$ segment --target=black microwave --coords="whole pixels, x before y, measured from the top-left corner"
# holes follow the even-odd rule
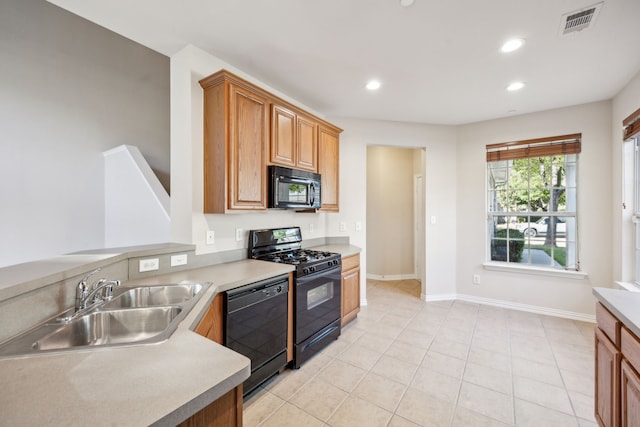
[[[268,170],[269,176],[269,197],[268,208],[293,209],[311,209],[320,208],[321,202],[321,175],[316,173],[277,166],[269,166]]]

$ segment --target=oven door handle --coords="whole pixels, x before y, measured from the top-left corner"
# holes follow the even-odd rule
[[[332,326],[326,330],[320,335],[316,337],[305,345],[303,349],[303,351],[312,346],[316,343],[320,341],[332,333],[336,330],[339,329],[339,326]]]

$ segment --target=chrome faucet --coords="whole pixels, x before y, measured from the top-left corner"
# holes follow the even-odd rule
[[[76,312],[86,309],[88,305],[92,305],[93,304],[109,298],[113,295],[113,286],[120,286],[120,280],[109,280],[102,278],[97,281],[90,290],[88,284],[89,277],[90,277],[102,269],[98,268],[89,273],[80,281],[76,287],[75,308]]]
[[[112,297],[113,293],[113,286],[120,286],[120,280],[109,280],[102,278],[97,281],[90,292],[85,291],[83,292],[87,292],[85,297],[81,299],[79,303],[76,306],[76,311],[81,310],[87,308],[88,304],[92,305],[96,303]]]

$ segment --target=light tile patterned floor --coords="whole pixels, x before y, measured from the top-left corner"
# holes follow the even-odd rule
[[[268,382],[245,402],[244,425],[269,427],[302,426],[388,426],[392,427],[419,426],[570,426],[577,427],[596,426],[593,414],[593,324],[458,301],[424,303],[419,298],[419,283],[413,280],[389,282],[369,280],[367,284],[368,306],[363,307],[357,319],[345,327],[340,338],[298,370],[288,370]]]

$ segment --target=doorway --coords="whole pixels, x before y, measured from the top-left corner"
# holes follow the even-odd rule
[[[424,149],[383,146],[367,146],[367,278],[378,280],[395,280],[416,279],[424,284],[425,246],[425,211],[424,207],[425,193],[424,178],[425,160]]]

